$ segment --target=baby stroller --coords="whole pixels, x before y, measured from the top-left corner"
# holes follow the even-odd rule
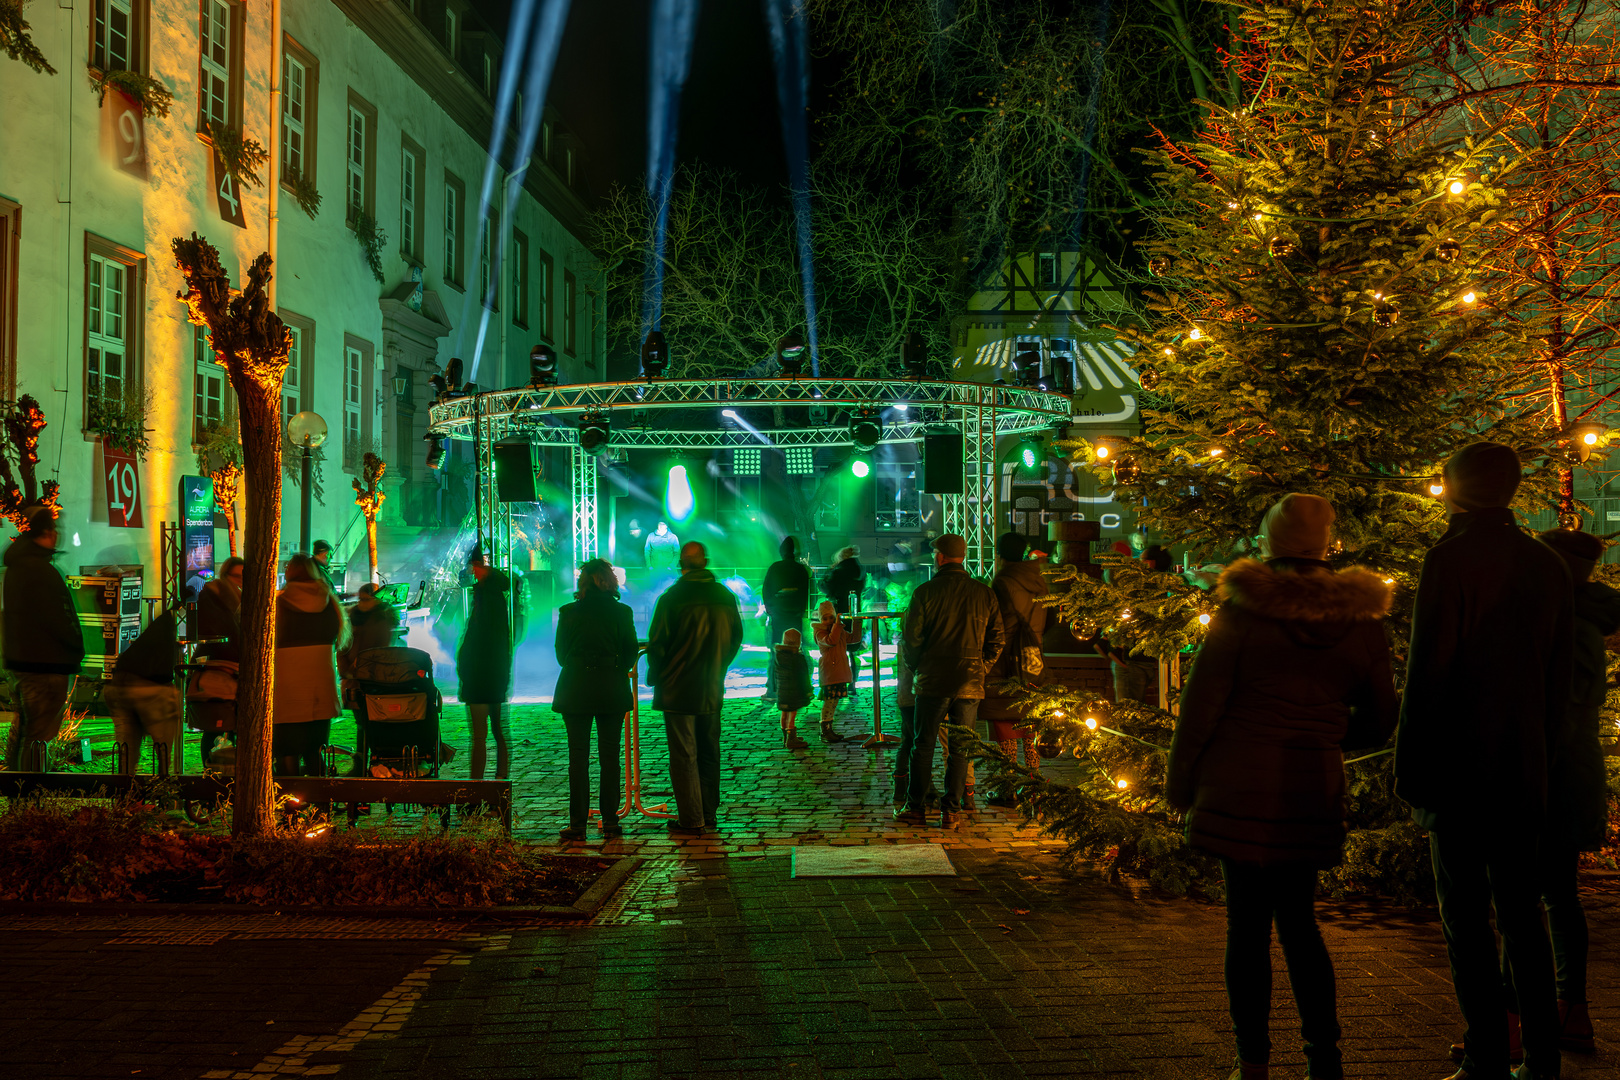
[[[427,652],[402,646],[369,649],[358,656],[355,669],[355,687],[361,698],[362,707],[358,712],[358,722],[365,737],[366,760],[360,763],[364,772],[372,776],[438,777],[442,698],[433,680],[432,661]]]

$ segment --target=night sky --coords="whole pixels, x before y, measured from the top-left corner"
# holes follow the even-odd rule
[[[747,181],[773,188],[786,182],[770,44],[760,0],[702,0],[690,76],[683,98],[677,162],[703,162],[735,171]],[[590,179],[597,195],[614,183],[639,183],[646,169],[647,119],[648,0],[573,0],[550,98],[585,144],[591,162]],[[503,33],[508,19],[506,3],[484,4],[488,20]]]

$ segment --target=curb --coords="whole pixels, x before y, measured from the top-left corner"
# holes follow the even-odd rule
[[[30,914],[135,915],[150,914],[212,916],[222,915],[327,916],[390,917],[405,920],[434,920],[452,917],[503,920],[540,918],[585,921],[590,919],[644,860],[638,856],[624,856],[605,870],[572,905],[520,905],[477,907],[414,907],[381,905],[276,907],[268,905],[206,903],[19,901],[0,901],[0,916]]]

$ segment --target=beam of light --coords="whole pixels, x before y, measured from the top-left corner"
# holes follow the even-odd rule
[[[671,200],[681,92],[688,75],[698,7],[698,0],[654,0],[650,32],[649,129],[647,181],[651,222],[651,250],[644,264],[641,337],[661,327],[666,234]]]
[[[752,434],[759,442],[768,447],[773,446],[771,439],[733,410],[726,410],[724,414],[745,430]]]
[[[533,153],[544,112],[546,98],[571,0],[518,0],[514,6],[502,63],[490,149],[480,187],[479,212],[474,234],[476,239],[470,273],[476,274],[481,264],[485,233],[509,120],[515,103],[519,76],[528,61],[522,92],[528,107],[522,116],[513,169],[507,176],[504,206],[515,206]],[[468,379],[476,383],[483,345],[488,334],[491,312],[501,279],[504,245],[498,236],[492,253],[489,293],[481,297],[482,307]],[[460,353],[477,289],[465,290],[463,314],[458,324],[455,353]]]
[[[807,329],[806,339],[810,354],[812,376],[819,376],[818,321],[814,282],[807,113],[809,86],[808,32],[802,2],[792,0],[762,0],[769,25],[775,63],[777,89],[796,225]]]
[[[665,502],[668,513],[679,522],[691,517],[695,504],[685,465],[673,465],[668,472],[668,483]]]

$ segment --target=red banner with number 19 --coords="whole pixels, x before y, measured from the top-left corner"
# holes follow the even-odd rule
[[[138,463],[133,456],[123,450],[104,444],[103,452],[107,500],[108,521],[112,527],[141,528],[142,520]]]

